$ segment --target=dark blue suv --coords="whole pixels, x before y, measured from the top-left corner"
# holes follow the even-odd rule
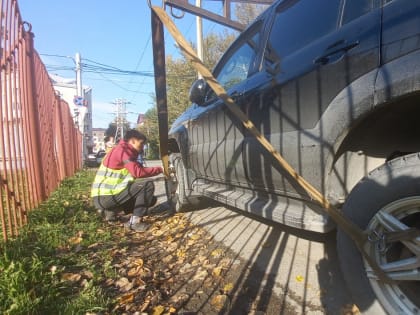
[[[224,55],[214,70],[214,75],[258,129],[298,172],[363,229],[374,235],[367,250],[394,282],[388,285],[379,281],[364,262],[351,240],[338,230],[338,253],[345,278],[362,312],[368,314],[420,314],[420,237],[394,242],[386,238],[387,233],[420,228],[420,154],[420,59],[420,0],[284,0],[275,2],[241,34]],[[307,194],[302,193],[288,176],[230,112],[225,105],[203,81],[197,81],[191,89],[192,106],[177,119],[170,130],[171,161],[176,171],[178,186],[175,198],[179,210],[199,198],[207,197],[261,217],[300,229],[324,232],[331,230],[334,226]]]

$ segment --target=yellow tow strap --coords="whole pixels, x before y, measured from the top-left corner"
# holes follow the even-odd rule
[[[293,177],[298,185],[307,192],[312,199],[317,202],[345,233],[351,237],[364,257],[378,277],[385,282],[390,282],[392,281],[376,262],[366,251],[364,247],[368,239],[367,234],[351,221],[344,217],[342,213],[336,208],[330,204],[326,197],[296,172],[292,167],[271,144],[258,130],[243,111],[239,108],[221,85],[216,80],[209,69],[204,65],[194,50],[181,34],[174,23],[163,9],[152,5],[152,9],[166,27],[180,48],[184,55],[192,64],[195,69],[199,72],[219,98],[223,100],[229,110],[241,121],[244,126],[275,159],[283,169]]]

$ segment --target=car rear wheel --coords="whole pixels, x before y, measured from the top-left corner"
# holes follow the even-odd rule
[[[420,229],[420,154],[414,154],[395,159],[380,167],[358,183],[349,196],[343,208],[344,214],[362,229],[369,231],[370,239],[366,246],[366,250],[394,282],[389,285],[377,279],[351,239],[342,231],[338,230],[337,247],[341,268],[348,287],[362,314],[420,314],[420,236],[414,239],[393,242],[386,238],[386,232],[397,232],[412,228]]]

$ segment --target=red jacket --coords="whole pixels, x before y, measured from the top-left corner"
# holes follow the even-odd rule
[[[113,169],[119,169],[126,168],[134,178],[142,178],[154,176],[159,174],[163,172],[162,167],[143,167],[137,160],[139,154],[130,144],[123,140],[119,140],[121,141],[105,156],[103,163],[106,167]]]

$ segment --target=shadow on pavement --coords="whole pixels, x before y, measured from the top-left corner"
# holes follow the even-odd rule
[[[187,213],[190,219],[197,225],[204,228],[214,235],[215,240],[222,242],[236,253],[238,258],[246,259],[246,264],[243,272],[236,282],[229,314],[234,314],[250,300],[258,301],[257,310],[267,313],[267,306],[274,301],[278,304],[278,314],[339,314],[352,303],[340,272],[337,256],[335,238],[335,232],[322,234],[299,230],[261,219],[233,209],[228,209],[221,207],[213,207]],[[273,299],[274,295],[280,296],[280,301]],[[248,290],[246,294],[246,301],[243,297],[244,290]],[[294,312],[289,309],[292,304]]]

